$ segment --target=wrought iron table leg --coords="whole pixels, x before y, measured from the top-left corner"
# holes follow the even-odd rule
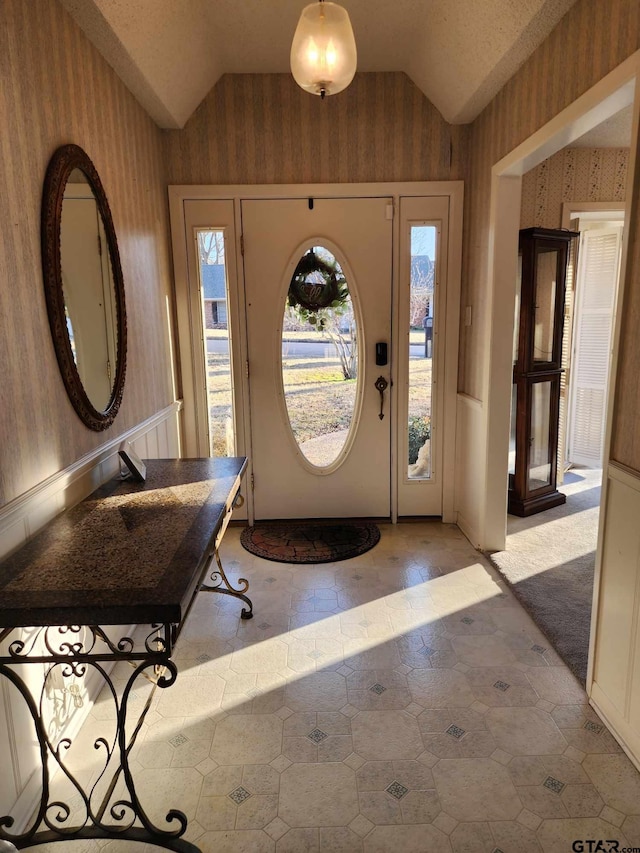
[[[210,579],[211,583],[203,583],[200,588],[201,591],[206,591],[215,592],[235,597],[245,602],[249,608],[242,608],[241,613],[241,618],[246,620],[253,618],[253,605],[251,599],[245,594],[248,590],[249,586],[249,581],[245,578],[238,578],[239,589],[234,588],[228,579],[220,560],[217,548],[212,555],[212,560],[215,559],[217,567],[211,574]]]
[[[19,638],[12,642],[6,655],[0,654],[0,674],[15,687],[25,704],[37,737],[41,761],[41,795],[34,819],[25,830],[11,833],[14,820],[10,815],[0,816],[0,839],[12,842],[18,850],[30,849],[45,843],[94,838],[144,842],[178,853],[200,853],[200,848],[182,838],[187,828],[187,819],[184,813],[176,809],[169,810],[165,817],[166,826],[157,826],[146,812],[138,796],[130,766],[130,755],[156,688],[168,688],[176,681],[177,669],[171,658],[174,625],[154,626],[140,651],[135,650],[134,641],[126,636],[116,643],[98,626],[87,627],[88,635],[83,636],[81,626],[39,629],[33,641],[28,644]],[[106,737],[96,737],[94,747],[101,759],[97,778],[87,783],[76,777],[66,756],[73,745],[72,740],[62,733],[63,718],[47,723],[48,689],[61,690],[56,685],[69,678],[85,678],[90,667],[99,673],[116,709],[115,731]],[[152,682],[151,692],[130,736],[126,732],[129,702],[132,691],[141,675]],[[16,664],[37,664],[46,666],[38,702]],[[121,695],[105,666],[107,662],[125,662],[134,665],[134,671],[127,680]],[[51,782],[55,768],[68,791],[63,797],[55,796]],[[124,793],[114,795],[118,782],[124,782]],[[12,631],[0,632],[0,641]],[[106,791],[97,790],[104,783]]]

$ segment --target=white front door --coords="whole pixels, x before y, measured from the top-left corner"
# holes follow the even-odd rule
[[[391,514],[391,304],[393,199],[383,198],[315,198],[242,200],[242,214],[252,455],[255,518],[367,517],[388,518]],[[339,319],[336,344],[327,339],[325,346],[334,350],[337,359],[340,346],[357,346],[357,378],[340,385],[340,375],[324,399],[316,394],[303,398],[310,388],[290,384],[288,375],[283,378],[283,330],[291,280],[302,258],[313,251],[330,268],[341,270],[350,296],[349,316]],[[305,411],[300,412],[300,399],[311,399],[307,420],[332,413],[334,407],[341,410],[318,437],[307,441],[294,419],[304,420]],[[312,358],[312,337],[302,321],[287,332],[284,347],[285,371],[287,352],[294,346],[301,361]],[[343,396],[349,392],[351,412],[345,417]],[[297,321],[313,316],[302,312]]]

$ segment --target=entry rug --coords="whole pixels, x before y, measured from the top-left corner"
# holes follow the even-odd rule
[[[253,554],[268,560],[287,563],[311,564],[335,562],[359,556],[374,547],[380,539],[380,531],[376,524],[369,522],[325,522],[321,521],[305,522],[287,521],[285,522],[258,522],[256,525],[244,528],[241,534],[241,543],[246,550]]]

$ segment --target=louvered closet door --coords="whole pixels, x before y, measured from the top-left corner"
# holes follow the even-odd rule
[[[586,230],[581,237],[576,295],[576,313],[572,367],[568,457],[570,462],[601,468],[605,425],[611,343],[621,248],[622,227]]]

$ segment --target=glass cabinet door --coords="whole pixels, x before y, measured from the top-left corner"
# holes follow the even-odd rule
[[[536,364],[555,362],[557,357],[555,350],[556,329],[558,250],[540,247],[536,254],[536,272],[533,296],[534,306],[533,347],[532,360]]]
[[[531,383],[531,410],[530,441],[528,471],[528,488],[530,492],[550,485],[552,481],[552,450],[550,438],[550,431],[552,407],[552,392],[553,380]]]

